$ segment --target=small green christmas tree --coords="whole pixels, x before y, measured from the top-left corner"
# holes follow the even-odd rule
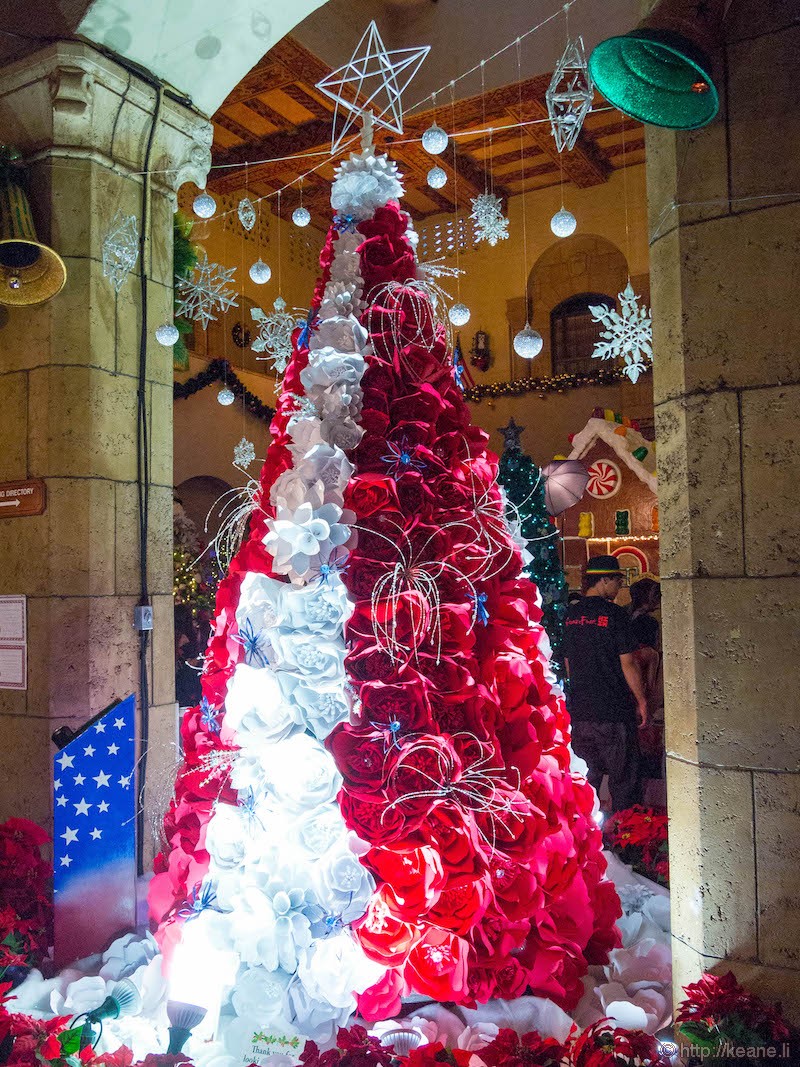
[[[545,486],[540,470],[531,458],[522,451],[519,440],[524,427],[519,426],[512,417],[508,425],[499,429],[505,440],[499,468],[499,483],[504,487],[510,506],[508,520],[518,522],[520,532],[526,543],[531,559],[524,572],[537,586],[541,594],[543,613],[542,623],[549,637],[552,651],[551,662],[560,682],[564,678],[563,643],[568,590],[562,567],[560,553],[561,540],[556,526],[551,522],[545,501]]]

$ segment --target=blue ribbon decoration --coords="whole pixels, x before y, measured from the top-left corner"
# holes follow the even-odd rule
[[[221,728],[217,718],[219,710],[213,707],[205,696],[203,696],[199,705],[201,716],[201,725],[210,733],[219,734]]]
[[[251,620],[247,619],[237,635],[233,635],[235,640],[243,646],[245,655],[245,660],[248,665],[252,665],[251,659],[255,659],[257,666],[262,667],[268,666],[269,662],[265,652],[260,648],[261,636],[261,631],[255,631]]]
[[[308,347],[310,340],[311,333],[318,330],[319,320],[316,312],[312,305],[309,309],[307,317],[304,321],[301,332],[298,338],[298,347]]]
[[[488,624],[490,617],[488,609],[486,607],[486,602],[488,598],[485,592],[474,594],[469,594],[469,599],[473,601],[475,605],[475,613],[477,621],[484,625]]]
[[[204,882],[194,887],[191,897],[179,911],[178,916],[188,922],[196,918],[204,911],[214,907],[216,903],[216,894],[212,882]]]
[[[352,215],[348,214],[342,215],[336,214],[333,218],[333,224],[339,233],[355,233],[358,220]]]

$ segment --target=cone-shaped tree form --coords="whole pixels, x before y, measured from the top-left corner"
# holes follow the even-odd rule
[[[321,258],[322,272],[306,327],[296,335],[246,538],[218,591],[216,624],[203,677],[204,699],[183,721],[184,754],[150,896],[167,958],[177,944],[195,960],[224,949],[236,955],[227,1040],[267,1024],[324,1039],[357,1008],[368,1018],[389,1017],[407,992],[464,1004],[532,992],[568,1007],[577,1002],[587,962],[602,962],[616,942],[618,901],[604,869],[590,786],[570,771],[568,718],[547,661],[536,588],[520,574],[522,559],[504,515],[495,457],[486,450],[486,433],[471,426],[423,272],[416,263],[410,220],[396,202],[401,190],[394,166],[368,146],[341,166],[331,195],[336,217]]]
[[[524,573],[538,587],[541,598],[542,614],[541,622],[550,640],[550,661],[558,680],[562,681],[564,676],[563,643],[568,591],[561,561],[561,537],[547,510],[545,498],[545,485],[540,470],[531,457],[524,453],[519,445],[512,440],[504,449],[499,463],[499,482],[505,491],[509,506],[507,512],[510,523],[517,529],[526,546],[526,551],[523,555]]]

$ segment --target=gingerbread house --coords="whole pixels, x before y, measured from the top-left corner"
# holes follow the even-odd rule
[[[657,575],[659,571],[658,536],[658,507],[656,491],[655,444],[644,437],[636,423],[617,413],[597,409],[580,432],[571,436],[572,450],[568,458],[581,460],[587,468],[590,477],[582,500],[566,511],[562,517],[566,574],[571,587],[579,587],[581,569],[589,555],[608,554],[616,555],[631,581],[645,573]]]

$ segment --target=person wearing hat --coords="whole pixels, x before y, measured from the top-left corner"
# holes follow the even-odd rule
[[[629,613],[614,602],[625,579],[616,556],[597,556],[589,559],[584,572],[583,596],[567,608],[564,649],[569,681],[568,708],[572,721],[572,741],[574,752],[588,763],[588,781],[598,790],[608,774],[612,811],[622,810],[639,801],[641,790],[637,728],[647,723],[647,704],[639,666],[635,657],[636,642],[631,634]]]

